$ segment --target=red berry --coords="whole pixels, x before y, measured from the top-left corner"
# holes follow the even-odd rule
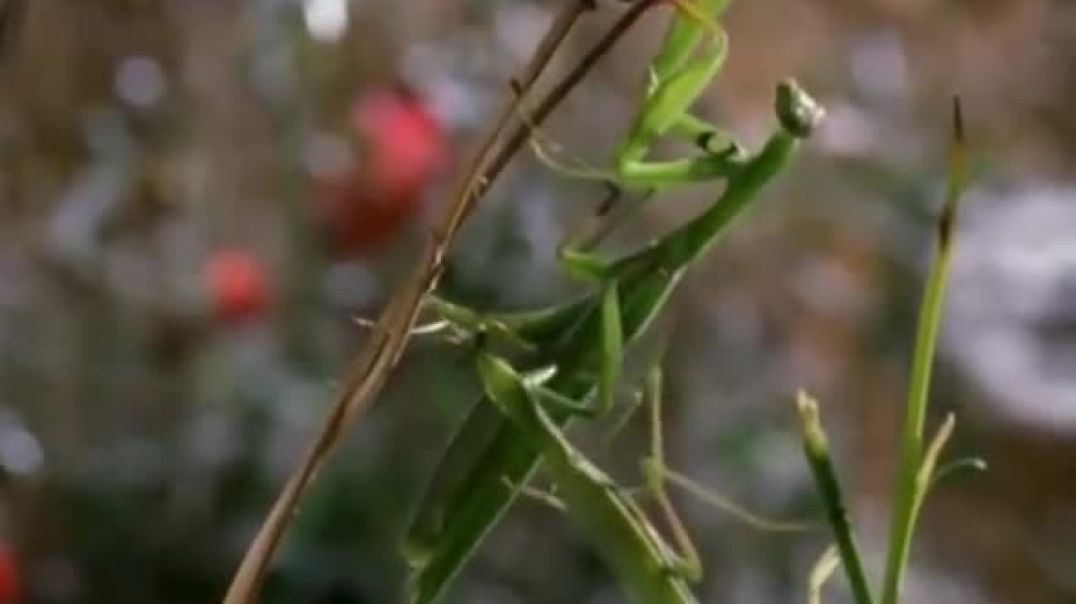
[[[349,171],[318,183],[318,193],[321,215],[320,220],[332,239],[338,253],[364,255],[375,253],[393,240],[405,227],[416,219],[421,209],[418,196],[396,198],[370,194],[368,184],[357,171]]]
[[[421,99],[406,91],[392,90],[375,92],[359,99],[352,108],[351,119],[353,127],[367,145],[367,164],[363,167],[371,184],[371,193],[397,199],[408,199],[421,195],[444,165],[446,153],[446,143],[440,122]]]
[[[210,258],[206,266],[205,273],[206,286],[210,295],[214,313],[220,319],[227,322],[234,322],[256,317],[262,315],[268,305],[268,288],[263,267],[253,256],[244,250],[230,249],[219,251]]]
[[[418,97],[402,89],[382,89],[357,99],[351,110],[351,125],[363,144],[362,162],[333,176],[322,178],[315,186],[322,221],[340,253],[366,255],[379,251],[420,215],[425,194],[447,161],[447,143],[440,121]]]

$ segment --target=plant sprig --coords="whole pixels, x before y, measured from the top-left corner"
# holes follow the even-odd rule
[[[953,104],[951,145],[949,150],[945,201],[936,227],[934,260],[931,266],[922,300],[913,355],[911,376],[903,430],[898,482],[894,492],[885,576],[882,585],[880,604],[899,604],[902,580],[906,572],[915,524],[929,490],[941,478],[956,469],[986,467],[980,459],[962,460],[939,467],[939,459],[955,428],[955,417],[950,413],[928,443],[923,435],[928,406],[931,375],[953,254],[954,230],[960,203],[967,181],[967,152],[963,115],[958,97]],[[801,392],[797,401],[801,417],[806,456],[815,478],[816,486],[826,508],[841,562],[857,604],[874,604],[874,599],[855,540],[853,527],[848,519],[836,472],[831,462],[816,403]],[[812,594],[816,592],[816,585],[811,583]]]
[[[931,481],[922,479],[922,473],[932,462],[929,449],[924,451],[924,429],[937,339],[946,294],[953,254],[954,239],[953,235],[961,199],[967,182],[967,154],[965,129],[960,99],[954,97],[952,119],[952,140],[948,157],[948,178],[945,202],[936,227],[935,259],[931,267],[921,306],[902,438],[902,451],[898,482],[892,511],[888,554],[881,604],[898,604],[901,584],[907,566],[911,541],[918,512]]]

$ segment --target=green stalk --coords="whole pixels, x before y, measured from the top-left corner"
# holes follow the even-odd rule
[[[917,480],[924,460],[924,426],[938,330],[943,309],[953,250],[953,231],[960,199],[966,180],[966,155],[963,124],[958,98],[954,102],[953,125],[953,140],[950,150],[946,201],[937,225],[935,260],[931,268],[921,306],[902,439],[902,452],[898,485],[894,497],[895,504],[892,513],[882,604],[898,604],[900,597],[901,584],[907,565],[917,512],[928,485]]]
[[[826,514],[834,535],[841,564],[845,570],[856,604],[873,604],[873,599],[860,556],[853,529],[849,521],[838,478],[830,458],[828,441],[821,425],[817,403],[803,392],[797,395],[797,403],[804,439],[804,450],[826,510]]]

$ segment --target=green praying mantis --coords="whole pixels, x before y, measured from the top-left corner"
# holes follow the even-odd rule
[[[570,415],[601,416],[611,405],[613,388],[624,348],[641,337],[691,264],[712,247],[739,215],[749,208],[760,191],[789,162],[801,139],[822,116],[817,104],[793,83],[787,82],[778,87],[777,104],[782,121],[761,152],[749,159],[732,176],[722,196],[705,212],[642,250],[596,270],[596,262],[586,268],[601,280],[599,292],[570,304],[529,317],[522,315],[482,318],[471,324],[482,328],[492,324],[491,335],[509,332],[516,345],[528,349],[521,362],[529,369],[554,368],[543,388],[556,395],[549,407],[549,425],[561,426]],[[526,484],[542,453],[488,401],[478,403],[453,438],[411,527],[404,550],[414,569],[412,603],[434,602],[514,499],[517,493],[504,484]],[[637,600],[642,604],[691,602],[691,600]]]
[[[518,495],[519,487],[526,484],[542,459],[553,471],[555,484],[564,492],[568,513],[583,526],[638,604],[669,604],[695,601],[685,583],[694,573],[662,541],[610,481],[570,447],[561,432],[569,418],[604,416],[612,406],[624,351],[644,335],[689,267],[709,250],[752,205],[760,192],[786,165],[823,116],[822,108],[794,82],[786,81],[777,86],[775,106],[778,124],[761,150],[750,157],[735,145],[715,151],[704,144],[702,157],[670,162],[646,162],[650,147],[659,136],[676,131],[710,142],[720,131],[691,116],[688,109],[718,71],[728,44],[711,17],[726,6],[726,0],[676,0],[677,14],[651,68],[651,79],[644,104],[617,158],[617,177],[630,185],[652,187],[708,180],[725,181],[725,189],[713,204],[690,221],[634,253],[609,263],[579,250],[565,249],[562,257],[568,272],[595,284],[593,292],[569,303],[534,312],[485,315],[441,300],[433,303],[444,319],[463,332],[481,334],[484,348],[500,345],[512,353],[512,363],[485,351],[478,358],[485,392],[451,440],[416,511],[402,549],[412,568],[411,603],[426,604],[436,601]]]

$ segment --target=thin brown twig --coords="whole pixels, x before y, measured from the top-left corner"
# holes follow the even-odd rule
[[[402,354],[425,295],[434,288],[443,270],[447,250],[475,205],[529,138],[529,128],[521,124],[498,150],[496,145],[507,126],[513,122],[520,104],[582,14],[594,7],[594,0],[574,0],[565,6],[544,37],[520,80],[523,94],[512,94],[477,154],[452,201],[448,213],[428,245],[426,256],[411,278],[396,291],[379,318],[364,349],[352,363],[341,386],[340,394],[320,433],[280,493],[245,555],[223,600],[223,604],[249,604],[254,601],[270,560],[296,510],[300,498],[326,460],[347,427],[365,411],[380,392]],[[656,0],[641,0],[633,5],[536,107],[531,117],[532,123],[541,123],[596,64]]]
[[[473,194],[476,199],[482,196],[519,149],[526,145],[530,137],[530,125],[541,125],[548,116],[585,77],[599,60],[607,54],[616,43],[637,21],[647,10],[659,4],[662,0],[637,0],[610,28],[579,62],[535,107],[530,115],[529,124],[521,124],[505,144],[504,149],[511,152],[500,154],[492,161],[484,179],[479,182]],[[525,81],[520,81],[519,85],[521,91],[525,93],[529,87]],[[473,209],[473,205],[467,205],[463,218]],[[515,95],[517,103],[524,100],[523,94]]]

